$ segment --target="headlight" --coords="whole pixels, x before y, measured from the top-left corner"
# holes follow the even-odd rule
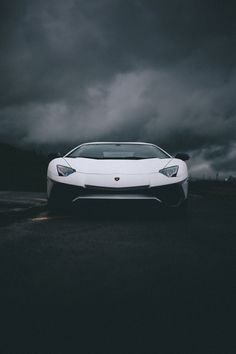
[[[64,177],[68,176],[73,173],[77,171],[76,170],[72,168],[66,166],[60,165],[55,166],[57,167],[57,171],[59,176],[64,176]]]
[[[179,167],[180,166],[169,166],[171,167],[167,167],[160,170],[158,171],[168,177],[176,177]]]

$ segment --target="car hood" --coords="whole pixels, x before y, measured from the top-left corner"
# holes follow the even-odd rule
[[[112,174],[116,173],[123,174],[141,174],[154,173],[167,166],[171,161],[178,165],[178,160],[172,158],[162,159],[155,158],[151,159],[133,160],[110,160],[112,159],[105,160],[101,160],[85,158],[74,158],[65,157],[63,158],[68,165],[73,168],[77,171],[81,173],[102,174]]]

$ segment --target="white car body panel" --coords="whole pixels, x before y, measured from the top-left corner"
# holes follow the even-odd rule
[[[76,186],[84,188],[88,186],[93,187],[120,189],[121,188],[144,187],[149,188],[161,186],[167,186],[172,184],[181,183],[185,198],[187,198],[188,188],[188,173],[186,163],[182,160],[171,157],[161,159],[161,158],[140,159],[140,160],[105,159],[79,158],[81,157],[72,158],[67,156],[69,153],[63,157],[57,158],[49,162],[48,171],[48,198],[50,196],[54,183],[61,183],[64,185]],[[148,198],[141,193],[137,195],[126,193],[105,195],[101,192],[99,195],[95,194],[96,199],[142,199]],[[165,167],[178,165],[179,169],[176,177],[168,177],[158,171]],[[57,165],[67,166],[75,169],[75,172],[68,176],[59,176],[57,170]],[[93,194],[86,196],[79,196],[73,199],[83,198],[92,199]],[[118,176],[119,180],[114,179]],[[147,199],[153,199],[151,196]],[[73,151],[78,147],[72,150]]]

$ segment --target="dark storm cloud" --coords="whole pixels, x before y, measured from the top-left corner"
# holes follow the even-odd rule
[[[213,1],[181,0],[164,1],[138,0],[60,1],[52,0],[39,2],[26,0],[9,2],[5,0],[0,2],[0,73],[1,77],[0,94],[0,139],[23,144],[51,144],[74,143],[89,140],[146,140],[155,142],[173,151],[186,149],[192,154],[195,171],[211,173],[219,169],[230,170],[234,156],[236,129],[236,57],[235,44],[236,38],[235,5],[233,1]]]

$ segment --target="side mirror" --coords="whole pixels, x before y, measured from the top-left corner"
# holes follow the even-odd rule
[[[185,161],[189,160],[190,156],[188,154],[184,153],[177,153],[175,156],[175,158],[180,159],[184,161]]]
[[[58,153],[52,153],[48,154],[48,160],[50,161],[54,159],[62,156],[60,152],[56,152]]]

